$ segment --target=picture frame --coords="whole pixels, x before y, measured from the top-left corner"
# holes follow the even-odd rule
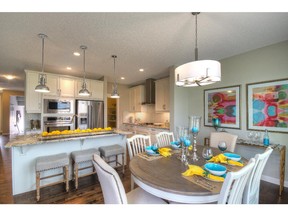
[[[241,128],[240,119],[240,93],[241,85],[234,85],[236,86],[231,86],[204,90],[204,126],[213,126],[213,118],[217,118],[220,119],[220,128],[228,128],[239,129]]]
[[[275,132],[288,133],[288,119],[287,115],[288,111],[288,77],[287,79],[283,79],[267,81],[254,83],[250,83],[246,84],[247,112],[247,130],[258,130],[263,131],[266,129],[269,131]]]

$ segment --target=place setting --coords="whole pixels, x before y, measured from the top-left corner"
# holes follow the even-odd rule
[[[169,147],[163,147],[159,148],[158,149],[157,144],[153,144],[153,145],[145,147],[145,152],[142,152],[138,154],[138,156],[146,160],[151,161],[157,159],[163,158],[164,157],[168,157],[172,155],[172,149]]]

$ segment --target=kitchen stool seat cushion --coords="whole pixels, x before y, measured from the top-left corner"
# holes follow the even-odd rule
[[[113,144],[115,145],[103,146],[99,147],[99,150],[102,156],[107,157],[108,157],[120,154],[124,154],[124,148],[121,146],[117,144]]]
[[[74,163],[79,163],[83,162],[90,161],[93,159],[93,155],[96,154],[100,155],[100,153],[97,149],[93,148],[89,149],[88,149],[76,151],[71,152],[71,155],[72,159],[76,162]]]
[[[36,161],[36,171],[42,171],[46,170],[60,168],[69,165],[69,158],[67,154],[65,153],[61,153],[59,154],[47,156],[42,156],[37,158]]]

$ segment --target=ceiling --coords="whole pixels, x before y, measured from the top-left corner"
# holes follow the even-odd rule
[[[112,54],[118,55],[116,62],[116,72],[117,82],[121,84],[135,85],[142,82],[148,78],[160,78],[168,75],[168,68],[173,65],[179,65],[194,60],[195,32],[195,17],[190,13],[106,13],[102,12],[94,13],[81,13],[0,13],[0,88],[19,90],[24,90],[25,69],[42,71],[41,40],[37,35],[44,32],[48,37],[45,41],[44,71],[54,73],[83,77],[83,56],[77,57],[72,54],[76,51],[83,53],[79,45],[86,45],[86,67],[87,77],[97,79],[105,76],[113,83],[114,75]],[[198,39],[199,59],[210,59],[219,60],[265,46],[288,40],[288,13],[203,13],[198,16]],[[9,74],[15,76],[15,80],[8,80],[2,76]],[[140,68],[144,68],[144,72],[139,72]],[[66,70],[67,65],[73,70]],[[125,80],[120,80],[120,77],[125,77]]]

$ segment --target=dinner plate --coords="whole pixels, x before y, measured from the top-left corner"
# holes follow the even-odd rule
[[[172,148],[175,149],[180,149],[181,147],[181,145],[179,141],[174,141],[170,143]]]

